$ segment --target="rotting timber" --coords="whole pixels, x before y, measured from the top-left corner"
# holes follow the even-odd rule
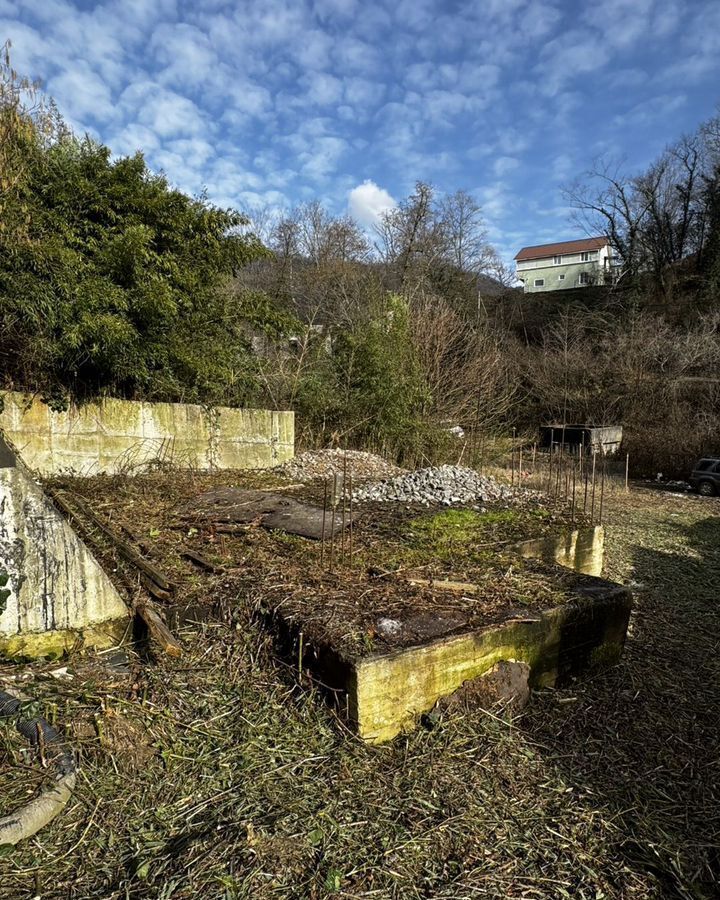
[[[339,710],[366,741],[381,742],[412,726],[440,698],[487,671],[500,659],[528,662],[533,686],[560,684],[587,671],[614,663],[622,651],[632,601],[627,588],[548,562],[547,546],[584,543],[577,535],[592,534],[594,572],[602,555],[602,530],[590,529],[562,505],[539,498],[514,508],[488,504],[476,509],[434,509],[367,504],[353,510],[353,540],[349,534],[350,515],[337,507],[325,510],[330,526],[319,529],[326,540],[314,540],[277,529],[246,512],[237,522],[201,499],[243,490],[270,492],[322,509],[325,486],[321,480],[298,486],[270,473],[192,473],[170,472],[127,478],[64,479],[58,486],[90,508],[96,521],[115,522],[175,585],[172,603],[163,609],[169,621],[182,622],[184,609],[195,619],[221,615],[240,628],[244,616],[263,616],[289,660],[327,687]],[[95,550],[121,591],[141,583],[123,554],[104,542],[101,528]],[[537,558],[524,558],[516,549],[522,543],[527,557],[532,541],[538,542]]]

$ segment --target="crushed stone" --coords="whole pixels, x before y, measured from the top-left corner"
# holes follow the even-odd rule
[[[346,459],[348,475],[354,479],[378,479],[400,475],[406,471],[375,454],[363,451],[338,449],[326,449],[314,451],[306,451],[271,470],[274,474],[280,474],[295,481],[309,481],[314,479],[343,474]]]
[[[482,475],[470,468],[453,465],[443,465],[418,470],[360,486],[353,493],[353,499],[358,502],[391,502],[447,505],[503,501],[510,502],[532,495],[531,491],[511,488],[501,484],[491,477]]]

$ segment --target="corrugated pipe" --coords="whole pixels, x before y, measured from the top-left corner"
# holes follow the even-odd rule
[[[56,817],[65,807],[75,787],[76,775],[76,765],[73,751],[63,742],[60,733],[42,717],[25,718],[22,714],[23,701],[0,689],[0,720],[14,720],[16,730],[33,746],[52,752],[57,770],[57,777],[53,786],[42,792],[40,796],[30,801],[11,814],[0,819],[0,846],[13,845],[32,836]]]

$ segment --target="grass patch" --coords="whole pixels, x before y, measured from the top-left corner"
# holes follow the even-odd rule
[[[38,699],[81,752],[78,792],[63,815],[33,840],[0,859],[1,900],[108,898],[306,900],[345,897],[391,900],[573,897],[582,900],[652,900],[659,897],[712,898],[720,882],[720,737],[718,597],[720,593],[720,501],[663,497],[636,490],[608,501],[608,574],[617,580],[641,582],[629,643],[617,667],[570,689],[537,693],[523,716],[510,722],[499,710],[468,709],[446,714],[432,730],[420,730],[380,748],[366,747],[347,733],[304,676],[276,661],[249,605],[236,592],[227,619],[184,633],[188,651],[183,660],[138,661],[131,678],[115,676],[83,656],[68,660],[73,681],[41,676],[57,664],[22,668],[38,677],[21,688]],[[228,565],[275,556],[257,590],[272,588],[284,567],[297,561],[293,546],[262,533],[199,545],[196,536],[170,529],[165,514],[171,480],[116,485],[117,496],[126,496],[126,519],[139,522],[144,501],[156,535],[154,547],[169,557],[182,542]],[[36,790],[45,773],[38,761],[23,758],[21,742],[8,731],[0,734],[0,816]],[[382,522],[360,535],[368,561],[385,558],[388,531]],[[439,539],[430,524],[415,526],[404,520],[405,542]],[[226,577],[211,578],[204,593],[227,597]],[[473,535],[477,518],[460,515],[456,532]],[[198,573],[177,558],[177,576]],[[198,478],[187,493],[204,490],[210,478]],[[312,566],[314,552],[306,552],[302,564]],[[426,513],[413,522],[436,518]]]

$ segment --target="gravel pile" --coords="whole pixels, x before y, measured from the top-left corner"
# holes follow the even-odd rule
[[[294,481],[307,481],[343,473],[345,462],[347,458],[347,470],[354,480],[386,478],[399,475],[406,471],[374,454],[362,451],[334,449],[307,451],[276,467],[272,471],[283,475]]]
[[[472,469],[460,466],[443,465],[439,467],[430,467],[362,486],[353,492],[353,498],[357,501],[391,502],[452,505],[458,503],[474,503],[512,500],[517,496],[516,492],[489,477],[480,475]]]

